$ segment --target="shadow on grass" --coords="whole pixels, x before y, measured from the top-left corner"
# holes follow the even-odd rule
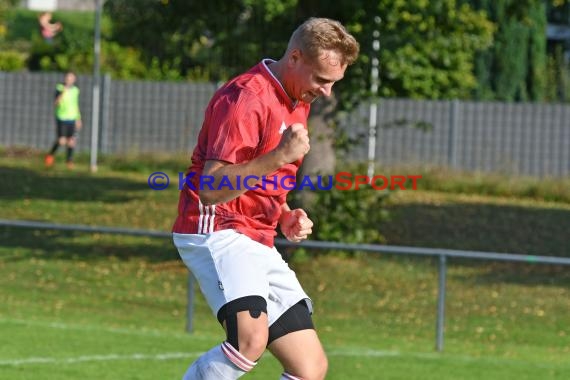
[[[122,178],[96,177],[88,173],[70,172],[39,172],[27,169],[0,166],[0,199],[22,199],[26,198],[69,201],[98,201],[112,203],[119,203],[129,201],[135,197],[125,194],[127,192],[145,190],[149,189],[147,183]]]
[[[381,227],[381,231],[387,239],[387,244],[410,246],[439,248],[545,256],[570,257],[570,210],[506,205],[480,204],[425,205],[420,203],[391,206],[391,221]],[[485,283],[515,283],[536,286],[545,285],[570,286],[570,266],[451,258],[448,262],[448,268],[461,265],[475,270],[465,275],[454,275],[455,278],[476,284]]]
[[[420,203],[390,206],[391,221],[381,226],[380,230],[387,240],[387,244],[396,245],[511,253],[548,256],[570,257],[570,210],[506,205],[482,204],[438,204],[428,205]]]
[[[495,284],[519,284],[533,286],[559,286],[570,287],[570,266],[541,264],[505,262],[477,262],[477,263],[453,260],[449,262],[449,266],[460,265],[469,265],[471,268],[478,267],[477,274],[465,275],[461,275],[455,274],[452,278],[466,282],[473,283],[474,286],[478,285]]]
[[[31,258],[36,258],[45,260],[56,259],[86,261],[97,261],[112,257],[121,260],[128,260],[132,258],[143,258],[150,262],[161,262],[175,260],[180,260],[177,251],[170,238],[143,237],[106,234],[98,234],[70,231],[38,230],[14,227],[0,227],[0,251],[10,251],[0,256],[0,261],[12,261],[27,260]]]

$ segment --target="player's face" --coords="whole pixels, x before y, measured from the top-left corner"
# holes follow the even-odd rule
[[[334,51],[323,51],[314,59],[304,55],[298,50],[299,58],[296,71],[296,79],[293,84],[292,92],[296,99],[310,104],[320,96],[330,96],[332,91],[332,85],[343,78],[347,65],[342,63],[340,55]]]
[[[70,86],[74,84],[76,80],[76,76],[72,73],[68,73],[65,75],[64,82],[66,86]]]

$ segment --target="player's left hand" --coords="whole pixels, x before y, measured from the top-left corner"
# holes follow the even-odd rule
[[[306,239],[312,232],[313,222],[309,218],[304,210],[300,209],[293,209],[295,210],[286,211],[282,214],[279,221],[281,230],[284,236],[290,241],[295,242],[299,242]]]

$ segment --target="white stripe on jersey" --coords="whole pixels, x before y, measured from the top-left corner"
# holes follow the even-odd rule
[[[215,205],[207,206],[203,205],[201,201],[199,201],[199,210],[200,214],[199,218],[198,231],[199,234],[205,234],[214,232],[215,207]]]
[[[198,232],[205,234],[209,232],[209,227],[208,227],[210,212],[210,207],[208,206],[203,206],[204,210],[205,210],[203,218],[204,220],[204,224],[202,230]]]
[[[204,207],[201,201],[199,199],[199,211],[200,215],[199,218],[198,229],[197,233],[200,234],[202,233],[203,221],[204,215],[203,217],[204,211]]]
[[[210,227],[208,232],[214,232],[214,228],[215,210],[215,205],[212,205],[211,208],[211,214]]]

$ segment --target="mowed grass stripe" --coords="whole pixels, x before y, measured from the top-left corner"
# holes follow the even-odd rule
[[[83,332],[97,332],[117,334],[133,335],[140,336],[159,337],[181,339],[188,339],[190,336],[192,339],[209,340],[217,338],[217,335],[209,334],[205,334],[201,332],[189,334],[182,332],[178,333],[174,332],[163,331],[147,329],[143,330],[139,330],[124,328],[107,327],[103,326],[82,324],[76,324],[60,322],[54,322],[39,320],[30,320],[10,318],[4,318],[0,317],[0,324],[5,324],[22,325],[65,330],[77,330]]]
[[[332,357],[353,357],[366,358],[405,357],[424,360],[447,360],[451,359],[455,361],[470,362],[482,362],[487,363],[532,366],[545,369],[562,368],[570,368],[570,363],[567,364],[555,365],[551,363],[531,363],[519,360],[502,358],[478,357],[436,353],[427,353],[407,352],[378,350],[363,348],[355,349],[339,349],[327,350],[327,356]],[[76,364],[84,362],[109,361],[164,360],[190,359],[195,358],[203,354],[203,352],[169,352],[156,354],[138,353],[129,354],[85,355],[61,358],[55,357],[33,357],[9,359],[0,359],[0,366],[18,366],[30,364]],[[266,352],[264,356],[271,355]]]
[[[143,360],[162,360],[185,359],[191,359],[199,356],[203,353],[199,352],[192,353],[190,352],[172,352],[152,355],[141,353],[136,353],[128,355],[119,355],[115,354],[103,355],[90,355],[83,356],[62,358],[50,357],[35,357],[16,359],[0,360],[0,366],[17,366],[29,364],[56,364],[60,365],[65,364],[73,364],[85,362],[100,361],[116,361],[120,360],[124,361]]]
[[[149,347],[155,347],[151,351],[173,347],[179,348],[188,347],[188,351],[164,352],[140,352],[130,353],[126,352],[102,353],[88,352],[78,355],[65,354],[59,357],[51,355],[41,355],[46,353],[43,346],[27,347],[28,356],[6,357],[6,345],[4,349],[4,355],[0,355],[0,366],[73,365],[89,362],[126,361],[138,361],[142,360],[155,361],[175,360],[184,359],[189,362],[200,355],[212,345],[218,344],[216,338],[212,338],[207,342],[202,341],[207,337],[196,337],[186,334],[180,334],[178,338],[184,338],[186,342],[178,340],[171,343],[171,337],[176,337],[175,333],[145,336]],[[326,345],[326,351],[331,361],[340,363],[378,358],[394,358],[400,360],[413,360],[461,363],[468,365],[479,363],[484,366],[502,366],[506,368],[529,368],[566,371],[570,369],[570,363],[533,361],[502,357],[480,356],[473,356],[451,353],[423,352],[409,352],[397,350],[381,350],[369,347],[337,347]],[[17,329],[22,333],[37,337],[38,341],[48,342],[52,347],[64,347],[67,341],[86,341],[86,332],[96,333],[89,338],[103,340],[105,349],[120,342],[123,350],[127,351],[137,346],[140,338],[138,332],[127,329],[109,329],[69,324],[57,322],[0,319],[0,324],[4,325],[0,330],[11,331],[14,336],[19,336]],[[135,335],[135,340],[131,341],[115,334]],[[92,351],[95,347],[88,345],[80,348],[85,351]],[[63,329],[68,333],[63,335],[49,331]],[[102,333],[110,333],[109,337],[98,335]],[[12,342],[12,346],[18,346],[18,340]],[[195,350],[199,345],[202,350]],[[64,350],[56,350],[55,352],[64,352]],[[266,352],[265,357],[271,356]]]

